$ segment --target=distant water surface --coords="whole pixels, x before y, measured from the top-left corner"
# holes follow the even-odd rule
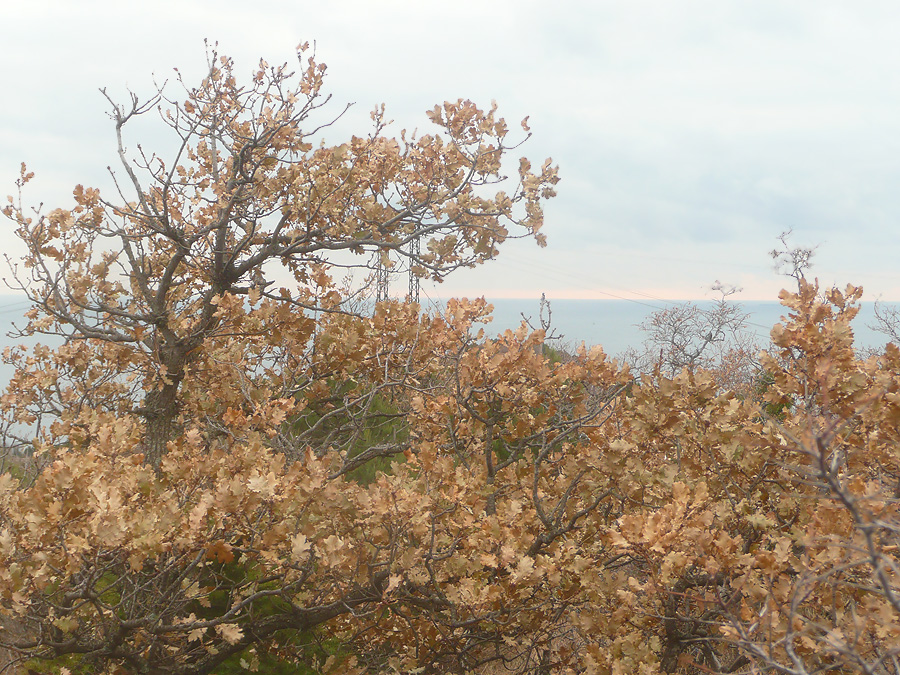
[[[550,303],[551,313],[551,328],[560,336],[562,345],[577,346],[584,342],[587,346],[600,345],[609,356],[617,356],[630,347],[638,347],[644,338],[639,325],[655,311],[683,303],[649,302],[645,304],[621,300],[555,300]],[[534,327],[539,327],[539,300],[487,299],[494,307],[493,320],[485,329],[490,335],[520,326],[523,316],[529,317]],[[779,302],[745,302],[740,304],[749,315],[747,330],[754,332],[762,345],[767,343],[771,329],[787,311]],[[863,303],[859,314],[853,323],[857,347],[881,347],[887,342],[886,336],[869,328],[868,324],[874,323],[874,303]],[[702,308],[712,307],[713,302],[699,300],[696,304]],[[887,302],[885,306],[898,306]]]
[[[645,304],[620,300],[553,300],[551,304],[551,326],[560,337],[562,346],[575,347],[583,342],[588,346],[600,344],[609,356],[618,356],[630,346],[639,346],[644,338],[638,326],[654,311],[679,304],[649,301]],[[507,329],[516,329],[521,322],[523,315],[530,318],[533,326],[539,327],[539,300],[487,299],[494,306],[493,321],[485,327],[488,334],[495,335]],[[14,341],[7,336],[15,324],[20,327],[25,325],[24,313],[31,306],[19,296],[0,295],[0,348],[20,343],[31,344],[37,342],[54,343],[45,337]],[[786,309],[777,302],[747,302],[741,304],[750,315],[748,328],[756,334],[762,344],[766,343],[772,326],[780,320]],[[862,303],[860,313],[854,323],[857,347],[882,347],[886,342],[885,336],[867,327],[874,322],[874,303]],[[13,369],[0,363],[0,381],[5,388]],[[710,307],[713,303],[700,300],[699,307]],[[888,303],[888,306],[898,307],[897,303]]]

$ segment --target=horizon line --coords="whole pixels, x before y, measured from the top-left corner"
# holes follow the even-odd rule
[[[655,303],[715,302],[716,298],[708,297],[641,297],[637,298],[617,297],[584,296],[576,297],[546,297],[547,302],[564,301],[593,301],[626,302],[648,305]],[[429,301],[439,301],[444,302],[451,299],[468,299],[483,298],[489,301],[532,301],[537,302],[541,301],[541,296],[511,296],[507,295],[493,296],[487,293],[469,294],[463,294],[429,297],[420,300],[420,304]],[[769,302],[775,304],[781,304],[781,300],[777,297],[732,297],[727,301],[732,303],[757,302]],[[874,298],[870,299],[862,298],[859,303],[866,304],[873,304],[877,302],[892,303],[900,303],[900,298]]]

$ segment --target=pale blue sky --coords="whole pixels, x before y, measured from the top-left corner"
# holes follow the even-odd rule
[[[205,37],[214,40],[248,72],[261,55],[271,63],[291,60],[296,43],[316,40],[319,59],[329,65],[327,85],[337,104],[357,103],[338,131],[365,133],[370,109],[382,101],[400,126],[427,128],[424,111],[444,99],[469,98],[488,106],[493,98],[511,123],[529,114],[534,137],[522,150],[537,161],[551,155],[560,168],[559,196],[547,206],[547,250],[529,241],[511,242],[492,265],[456,274],[440,289],[424,288],[429,295],[482,294],[492,297],[627,297],[702,298],[716,278],[745,287],[743,298],[772,300],[786,282],[774,274],[766,254],[781,231],[793,227],[797,244],[821,244],[814,271],[824,283],[864,284],[867,299],[900,299],[900,39],[900,3],[817,0],[695,0],[542,2],[504,0],[321,2],[156,0],[148,3],[32,0],[5,4],[0,13],[5,28],[0,50],[4,91],[0,115],[0,181],[9,193],[23,159],[39,176],[27,196],[51,206],[65,205],[75,183],[105,184],[104,168],[115,160],[112,131],[98,87],[150,94],[153,74],[162,81],[177,67],[190,81],[203,73]],[[16,254],[11,225],[2,227],[0,245]],[[152,146],[152,128],[143,143]]]

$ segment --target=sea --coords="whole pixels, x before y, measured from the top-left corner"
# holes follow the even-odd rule
[[[600,345],[609,356],[617,357],[630,347],[639,348],[645,338],[640,326],[653,312],[684,303],[655,301],[639,302],[620,300],[580,300],[552,300],[549,305],[551,334],[558,337],[557,345],[568,350],[573,350],[583,343],[587,346]],[[540,300],[496,299],[487,298],[494,308],[492,321],[485,326],[486,333],[491,336],[516,328],[526,319],[534,327],[540,327]],[[10,338],[10,332],[26,323],[24,314],[31,306],[19,296],[0,295],[0,348],[15,344],[54,343],[45,337],[24,340]],[[784,307],[777,302],[744,302],[739,304],[748,315],[747,330],[753,333],[761,345],[767,345],[770,331],[786,312]],[[874,303],[863,303],[853,326],[858,348],[880,348],[887,342],[887,337],[870,327],[875,323]],[[0,364],[0,381],[5,389],[13,370],[5,364]],[[713,302],[698,300],[695,304],[702,308],[710,308]],[[443,303],[436,301],[429,306],[434,311]],[[885,303],[885,307],[900,308],[897,303]]]
[[[569,349],[576,348],[583,343],[587,346],[600,345],[608,356],[620,356],[627,348],[639,348],[646,337],[639,326],[655,312],[678,305],[685,302],[635,302],[623,300],[579,300],[554,300],[550,302],[550,326],[553,334],[559,336],[558,344]],[[488,334],[497,334],[507,329],[514,329],[527,319],[532,326],[540,327],[540,300],[501,299],[493,300],[487,299],[494,306],[493,321],[484,328]],[[746,330],[755,335],[760,345],[768,344],[771,330],[787,313],[786,308],[778,302],[757,301],[738,303],[747,315]],[[870,327],[875,323],[875,303],[862,303],[859,313],[853,323],[855,343],[858,348],[881,348],[888,341],[886,336]],[[696,301],[692,303],[703,309],[710,309],[714,303],[710,301]],[[885,307],[898,308],[897,303],[884,303]]]

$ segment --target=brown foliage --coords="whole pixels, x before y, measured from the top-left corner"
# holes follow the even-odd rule
[[[544,333],[523,328],[487,342],[478,326],[491,312],[485,301],[453,301],[442,316],[423,315],[413,303],[383,302],[372,313],[355,313],[330,274],[355,260],[335,253],[407,252],[424,275],[490,259],[513,229],[536,235],[557,175],[548,162],[536,175],[522,159],[518,184],[509,195],[486,190],[500,179],[507,127],[494,113],[460,101],[433,110],[441,135],[385,139],[380,112],[373,135],[337,146],[315,145],[306,125],[321,103],[322,67],[310,60],[298,80],[263,65],[247,87],[238,86],[225,59],[213,61],[208,78],[162,116],[184,142],[175,161],[126,157],[121,128],[148,106],[113,107],[131,199],[108,202],[95,190],[77,187],[75,208],[30,216],[15,202],[6,209],[30,251],[18,278],[35,304],[28,330],[64,336],[62,347],[11,351],[17,371],[1,402],[9,429],[31,444],[43,467],[30,479],[0,474],[0,609],[23,630],[0,635],[0,643],[25,657],[55,660],[73,656],[104,672],[211,673],[239,663],[252,670],[268,657],[292,659],[323,671],[606,673],[707,672],[900,672],[900,604],[897,578],[900,392],[900,349],[862,362],[854,354],[850,324],[861,289],[825,292],[799,278],[799,293],[782,295],[789,316],[772,333],[774,348],[759,358],[771,384],[757,397],[728,389],[720,375],[696,366],[640,382],[597,349],[554,364],[540,354]],[[292,280],[273,290],[272,263],[284,265]],[[426,240],[420,255],[404,247],[414,235]]]

